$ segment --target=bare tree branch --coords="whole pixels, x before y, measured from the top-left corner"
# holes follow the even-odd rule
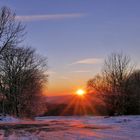
[[[15,18],[15,13],[13,13],[10,9],[6,7],[2,7],[0,10],[0,55],[1,53],[9,44],[14,46],[15,45],[16,45],[22,41],[23,39],[24,34],[25,36],[25,31],[24,33],[25,28],[21,23],[16,21]]]

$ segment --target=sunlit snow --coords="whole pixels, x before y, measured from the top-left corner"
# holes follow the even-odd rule
[[[26,120],[26,121],[15,119],[15,121],[9,117],[9,121],[8,122],[8,118],[2,119],[0,121],[0,140],[53,140],[104,140],[140,140],[140,116],[130,116],[108,117],[78,117],[80,116],[74,117],[60,117],[56,116],[58,117],[37,117],[36,120],[32,121]]]

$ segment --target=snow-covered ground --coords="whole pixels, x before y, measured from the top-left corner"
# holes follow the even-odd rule
[[[15,122],[20,122],[21,120],[17,118],[10,116],[0,116],[0,123],[4,123],[5,121],[5,123],[10,122],[8,123]]]
[[[77,117],[37,117],[35,121],[26,121],[15,119],[15,121],[14,122],[14,117],[11,122],[10,119],[6,119],[9,121],[0,120],[0,140],[101,140],[133,140],[140,140],[140,116],[130,116],[108,117],[91,117],[87,116],[83,117]]]

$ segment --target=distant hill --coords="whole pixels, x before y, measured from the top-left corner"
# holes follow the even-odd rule
[[[94,114],[99,115],[99,114],[103,114],[107,113],[105,111],[103,102],[96,97],[96,95],[92,94],[87,94],[86,96],[80,97],[76,95],[72,95],[58,96],[53,96],[47,97],[47,103],[48,113],[47,111],[44,115],[50,115],[54,116],[61,115],[83,115],[87,113],[88,116],[88,114],[90,115]]]
[[[47,103],[56,104],[66,104],[70,102],[73,98],[75,96],[71,95],[66,95],[62,96],[51,96],[47,97]]]

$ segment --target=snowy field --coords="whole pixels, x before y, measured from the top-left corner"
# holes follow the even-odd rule
[[[120,117],[37,117],[35,121],[31,121],[27,120],[27,121],[20,120],[10,117],[0,119],[0,140],[101,140],[140,140],[140,116],[122,116]]]

